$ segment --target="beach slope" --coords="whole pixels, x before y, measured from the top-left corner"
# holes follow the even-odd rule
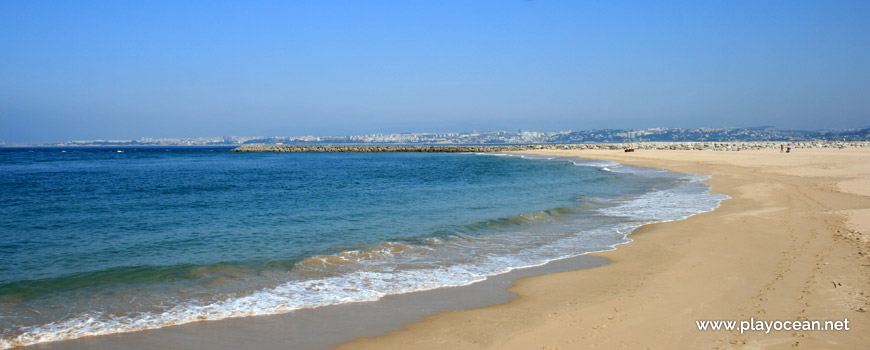
[[[612,264],[590,269],[537,276],[519,280],[511,290],[520,297],[505,304],[469,310],[440,313],[409,325],[405,329],[375,338],[361,338],[339,346],[344,349],[422,348],[574,349],[599,348],[663,349],[678,348],[809,348],[834,348],[853,349],[866,347],[870,322],[870,263],[867,237],[870,226],[870,149],[800,149],[788,154],[770,150],[729,152],[697,151],[639,151],[634,153],[586,150],[545,150],[528,152],[543,155],[590,158],[689,173],[711,175],[712,192],[731,196],[717,210],[680,221],[643,226],[629,237],[635,241],[608,252],[594,254],[611,260]],[[849,330],[752,331],[698,330],[697,321],[714,320],[776,320],[841,321],[848,319]]]

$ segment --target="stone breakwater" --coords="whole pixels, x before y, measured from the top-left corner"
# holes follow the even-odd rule
[[[487,153],[521,151],[541,149],[567,149],[620,150],[626,149],[630,146],[638,150],[701,150],[724,151],[759,150],[779,150],[780,146],[795,149],[818,148],[841,148],[870,147],[870,141],[853,141],[845,142],[823,141],[787,142],[774,142],[655,142],[621,143],[567,144],[498,145],[487,146],[469,145],[337,145],[246,145],[233,149],[232,152],[380,152],[414,152],[447,153],[476,152]]]
[[[553,145],[509,145],[489,146],[443,145],[383,145],[379,146],[363,145],[329,146],[279,146],[257,145],[247,145],[230,150],[233,152],[362,152],[417,152],[440,153],[483,152],[498,152],[519,151],[537,149],[554,149]]]

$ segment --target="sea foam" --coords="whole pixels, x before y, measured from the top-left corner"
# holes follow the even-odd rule
[[[387,242],[366,251],[347,251],[328,256],[313,257],[302,264],[298,264],[298,269],[313,268],[322,270],[324,277],[292,280],[240,296],[230,296],[215,302],[190,301],[178,304],[162,312],[145,312],[120,316],[98,312],[85,312],[53,323],[19,328],[14,337],[0,339],[1,349],[47,342],[152,329],[195,322],[241,317],[278,314],[300,309],[321,307],[346,303],[375,301],[388,295],[467,285],[520,268],[543,265],[551,261],[614,248],[629,241],[628,235],[635,229],[645,224],[678,220],[715,209],[728,196],[709,194],[710,187],[701,181],[709,177],[626,166],[612,162],[570,159],[575,165],[595,167],[613,172],[652,177],[667,177],[673,181],[668,185],[630,198],[622,198],[590,210],[579,217],[544,215],[533,216],[547,222],[524,230],[516,229],[484,236],[458,235],[447,238],[434,238],[418,243]],[[327,266],[339,260],[354,266],[338,268]]]

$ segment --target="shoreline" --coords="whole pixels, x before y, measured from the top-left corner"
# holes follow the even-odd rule
[[[438,313],[478,308],[506,303],[518,296],[508,291],[514,281],[531,276],[595,268],[610,263],[605,259],[587,254],[553,261],[539,266],[519,268],[503,274],[492,276],[483,281],[469,285],[390,295],[373,302],[356,302],[297,310],[281,314],[234,318],[212,321],[188,323],[162,328],[41,343],[11,349],[58,349],[71,350],[100,348],[149,349],[177,348],[188,349],[232,349],[248,347],[254,344],[256,349],[324,349],[334,347],[336,343],[346,342],[362,336],[376,336],[400,328],[404,325]]]
[[[538,155],[582,157],[693,174],[710,174],[711,192],[731,196],[716,210],[678,221],[646,225],[630,234],[634,244],[621,245],[618,249],[589,255],[607,258],[612,263],[600,268],[535,276],[518,280],[510,290],[520,296],[505,304],[433,315],[378,338],[359,338],[341,345],[339,349],[405,348],[421,349],[434,347],[519,349],[540,348],[732,348],[748,346],[763,348],[859,348],[867,344],[863,337],[870,325],[870,271],[868,262],[867,216],[870,200],[866,179],[870,171],[870,151],[856,150],[803,150],[786,155],[771,151],[719,152],[652,151],[625,154],[608,151],[532,151]],[[702,320],[850,320],[851,331],[750,332],[697,330],[695,321]]]
[[[710,279],[709,266],[722,262],[723,249],[741,245],[728,244],[731,237],[693,237],[692,229],[709,223],[710,217],[740,221],[747,227],[774,227],[763,216],[783,210],[750,203],[731,203],[736,199],[749,202],[756,200],[735,196],[746,193],[746,185],[757,198],[759,185],[721,177],[746,177],[745,168],[742,174],[730,174],[738,165],[717,163],[708,159],[712,153],[720,157],[755,156],[751,153],[664,151],[683,159],[661,166],[662,159],[645,159],[647,153],[625,154],[608,151],[548,151],[536,151],[541,154],[609,160],[628,165],[667,169],[678,172],[715,175],[704,182],[714,186],[710,193],[726,193],[733,198],[723,201],[718,209],[682,220],[644,225],[629,235],[634,244],[619,245],[619,249],[580,256],[610,260],[610,264],[594,268],[543,271],[517,281],[506,291],[509,281],[499,288],[469,293],[461,287],[434,290],[457,292],[439,300],[449,307],[430,309],[427,313],[391,318],[391,310],[417,309],[427,292],[410,293],[386,298],[406,299],[390,306],[380,302],[351,304],[272,316],[252,317],[197,323],[147,331],[40,344],[33,347],[72,349],[121,347],[139,349],[171,347],[198,348],[227,348],[253,345],[257,348],[284,348],[289,345],[321,349],[326,343],[305,345],[293,341],[292,331],[307,337],[305,330],[334,326],[321,317],[334,320],[350,315],[362,316],[360,324],[344,324],[351,332],[333,338],[351,340],[338,348],[431,348],[435,346],[469,348],[588,348],[593,344],[607,348],[620,346],[683,347],[713,346],[726,348],[741,344],[786,344],[789,340],[829,347],[831,333],[791,334],[788,340],[773,337],[781,334],[740,336],[724,332],[701,332],[691,328],[695,324],[682,324],[689,315],[710,311],[706,319],[740,319],[734,315],[758,314],[763,319],[774,319],[771,314],[786,315],[788,307],[762,307],[778,289],[771,285],[759,297],[736,285],[734,280],[756,286],[768,276],[771,261],[780,265],[786,260],[762,256],[750,257],[763,271],[750,276],[738,268],[747,257],[736,251],[723,255],[736,263],[718,267]],[[830,289],[840,292],[850,288],[865,293],[851,297],[867,310],[867,271],[856,275],[849,265],[856,256],[852,254],[836,264],[847,269],[839,275],[856,277]],[[861,341],[861,331],[867,328],[867,314],[850,309],[851,332],[834,336],[844,336],[853,347]],[[858,211],[853,219],[861,221],[862,208],[870,208],[870,200],[861,196],[839,206]],[[799,313],[812,320],[819,319],[817,311],[832,306],[815,299]],[[715,299],[754,300],[750,304],[730,303],[739,306],[722,308],[721,303],[696,303],[707,295]],[[787,248],[777,235],[759,238],[761,244]],[[793,282],[787,270],[782,276],[774,274],[773,283]],[[381,305],[381,314],[376,315],[364,310],[365,305]],[[734,290],[724,294],[716,281],[727,275],[724,285]],[[708,254],[692,250],[699,242],[710,248]],[[812,182],[798,176],[791,185],[801,186]],[[777,182],[780,174],[765,174],[762,180]],[[494,300],[492,292],[520,297]],[[399,329],[404,323],[405,329],[369,339],[390,329]],[[480,304],[462,302],[472,293]],[[680,265],[687,259],[694,259],[692,269]],[[869,151],[853,150],[855,154],[868,158]],[[852,187],[866,189],[860,177]],[[809,169],[824,172],[832,167],[828,165]],[[699,279],[708,281],[707,285],[690,283]],[[290,317],[307,314],[301,322]],[[712,172],[687,171],[711,168]],[[709,293],[694,293],[703,288]],[[804,289],[814,295],[819,291]]]
[[[303,339],[304,348],[325,348],[330,337],[335,341],[347,341],[360,336],[372,336],[400,328],[404,324],[438,312],[473,308],[503,303],[511,299],[513,294],[507,291],[513,281],[518,278],[562,271],[571,271],[599,266],[607,263],[607,259],[591,256],[586,253],[578,256],[554,260],[542,265],[518,268],[508,273],[488,277],[486,281],[466,286],[446,288],[439,288],[434,291],[423,291],[385,297],[386,301],[377,301],[368,306],[344,306],[340,305],[315,308],[320,310],[296,310],[288,314],[303,314],[303,317],[295,316],[269,315],[235,318],[205,322],[200,326],[177,325],[155,329],[65,340],[51,343],[42,343],[44,347],[72,348],[110,346],[114,344],[139,343],[144,348],[152,348],[154,336],[159,335],[177,338],[173,344],[186,344],[185,347],[203,347],[184,340],[186,338],[203,338],[202,333],[211,333],[216,329],[226,330],[228,324],[234,324],[239,328],[250,328],[250,324],[260,324],[267,328],[278,322],[286,324],[312,323],[311,319],[322,318],[336,320],[341,317],[334,316],[340,310],[357,315],[363,313],[368,314],[393,309],[392,315],[383,315],[364,321],[377,325],[355,335],[338,338],[317,334],[316,330],[295,334],[272,332],[260,335],[267,339],[278,339],[290,337],[300,339],[304,336],[312,339]],[[441,297],[442,301],[434,305],[427,299],[434,295],[454,295],[453,299]],[[411,306],[418,309],[420,305],[426,305],[426,312],[414,312],[408,313],[402,309]],[[601,252],[615,249],[631,240],[614,244]],[[353,328],[345,325],[336,327],[332,333]],[[335,324],[323,324],[320,326],[333,328]],[[396,302],[395,299],[407,299],[405,302]],[[215,334],[215,338],[221,338],[220,334]],[[181,334],[187,334],[183,337],[177,337]]]

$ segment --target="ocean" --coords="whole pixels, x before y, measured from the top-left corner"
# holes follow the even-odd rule
[[[0,349],[46,342],[167,327],[191,322],[283,313],[299,309],[375,300],[387,295],[467,285],[516,269],[608,249],[629,241],[628,234],[643,224],[676,220],[715,209],[726,196],[710,194],[703,176],[579,159],[496,154],[390,153],[231,153],[228,148],[0,148]]]

